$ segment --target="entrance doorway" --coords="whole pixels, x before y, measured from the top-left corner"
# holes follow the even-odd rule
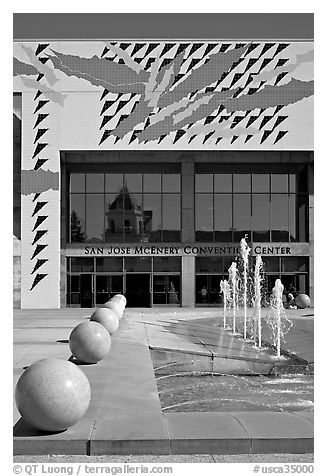
[[[136,274],[126,274],[126,296],[128,307],[151,307],[150,276],[152,275],[148,274]]]
[[[93,275],[91,274],[81,274],[80,279],[81,279],[80,284],[80,292],[81,306],[82,308],[86,308],[93,307]]]

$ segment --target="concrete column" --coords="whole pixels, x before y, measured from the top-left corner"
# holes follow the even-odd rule
[[[195,299],[195,256],[183,256],[182,259],[182,307],[194,307]]]
[[[182,224],[181,241],[184,242],[194,242],[195,238],[194,213],[194,162],[182,162],[181,165],[181,226]]]
[[[314,182],[313,163],[309,164],[308,171],[309,202],[309,215],[308,219],[309,223],[308,222],[309,228],[309,235],[308,237],[310,245],[309,268],[309,295],[311,299],[311,305],[315,304],[314,303]]]

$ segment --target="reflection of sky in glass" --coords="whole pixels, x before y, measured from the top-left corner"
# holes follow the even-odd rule
[[[214,222],[216,231],[227,231],[231,229],[232,225],[232,194],[215,194],[214,199]]]
[[[249,174],[233,174],[233,191],[236,192],[250,192],[251,190],[251,175]]]
[[[271,195],[271,230],[288,230],[288,196],[281,194]]]
[[[93,238],[98,240],[102,240],[102,238],[104,227],[104,196],[101,194],[88,194],[86,197],[86,226],[87,240],[93,240]]]
[[[123,175],[121,174],[105,174],[105,191],[108,193],[116,193],[120,190],[123,185]]]
[[[161,191],[161,175],[159,174],[144,174],[143,179],[143,185],[144,191],[145,193],[150,192],[155,192],[160,193]]]
[[[245,230],[250,228],[251,222],[251,198],[250,194],[234,194],[233,210],[233,214],[234,228],[236,230]]]
[[[252,192],[255,193],[268,193],[269,191],[269,174],[253,174],[252,177]]]
[[[213,174],[196,174],[195,177],[195,191],[198,192],[212,192],[213,190]]]
[[[96,193],[103,193],[104,191],[104,175],[102,174],[86,174],[86,192],[89,193],[91,192]]]
[[[125,174],[124,178],[125,182],[124,183],[126,187],[127,185],[128,190],[133,193],[142,193],[142,174]]]
[[[295,193],[296,191],[296,175],[294,174],[290,174],[289,177],[289,183],[290,189],[290,193]]]
[[[85,192],[85,174],[71,174],[70,179],[70,192],[76,193],[81,192]]]
[[[296,238],[296,202],[295,195],[290,195],[289,198],[289,227],[290,237],[294,239]]]
[[[196,204],[195,202],[196,212],[195,218],[196,224],[196,230],[200,230],[211,231],[213,230],[213,194],[200,194],[196,196]]]
[[[83,194],[72,194],[70,197],[70,208],[71,212],[75,211],[77,215],[77,218],[80,222],[81,228],[82,226],[82,231],[85,231],[85,195]]]
[[[269,204],[270,206],[269,198],[269,194],[262,194],[258,195],[254,194],[252,197],[252,216],[253,230],[262,231],[269,231]]]
[[[214,191],[218,193],[227,192],[232,192],[232,174],[214,174]]]
[[[163,229],[168,230],[180,230],[180,198],[179,194],[163,194]]]
[[[162,191],[165,192],[180,192],[180,174],[163,174],[162,177]]]
[[[145,216],[147,211],[151,211],[152,213],[152,218],[147,227],[146,231],[149,231],[150,229],[155,230],[160,230],[161,228],[161,195],[159,194],[145,194],[144,197],[144,208]]]
[[[288,175],[286,174],[271,174],[271,192],[274,193],[287,193],[288,191]]]

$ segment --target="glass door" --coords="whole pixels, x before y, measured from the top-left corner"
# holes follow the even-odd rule
[[[126,294],[125,292],[128,307],[151,307],[151,301],[150,282],[151,274],[128,273],[126,276]]]
[[[93,286],[94,278],[93,274],[81,274],[80,277],[80,297],[81,307],[84,308],[88,308],[93,307],[93,294],[94,288]]]
[[[96,305],[100,305],[105,303],[114,295],[119,293],[123,294],[123,275],[109,275],[97,274],[96,277]]]
[[[153,305],[171,305],[180,306],[180,275],[153,275]]]

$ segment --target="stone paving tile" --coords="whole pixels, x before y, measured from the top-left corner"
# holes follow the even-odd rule
[[[35,455],[48,454],[71,455],[87,454],[88,448],[88,443],[94,423],[85,417],[77,423],[77,424],[63,432],[53,433],[37,430],[22,419],[18,420],[14,427],[13,433],[14,439],[14,454],[18,455],[21,454]]]
[[[126,411],[123,413],[116,413],[105,418],[97,419],[95,423],[95,427],[92,433],[90,444],[90,455],[113,454],[143,454],[146,452],[149,454],[169,454],[169,436],[164,418],[161,413],[142,413],[142,410],[137,412]]]
[[[313,451],[313,424],[309,421],[293,413],[281,412],[230,412],[242,425],[252,438],[252,453],[283,452],[304,453]]]
[[[208,413],[195,412],[179,413],[165,413],[171,439],[171,452],[174,454],[193,454],[191,453],[216,454],[249,453],[251,448],[251,437],[243,427],[232,415],[225,413],[212,412]]]

